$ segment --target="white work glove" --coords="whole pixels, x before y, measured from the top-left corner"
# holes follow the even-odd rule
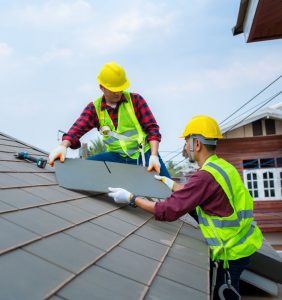
[[[155,175],[155,177],[154,175],[155,179],[159,180],[165,184],[171,189],[169,190],[173,190],[173,187],[175,182],[171,179],[165,176],[163,176]]]
[[[111,193],[108,193],[109,196],[113,198],[115,202],[120,204],[123,203],[129,204],[130,201],[133,196],[133,194],[126,190],[121,188],[114,188],[110,187],[108,188],[110,192]]]
[[[151,155],[149,159],[149,165],[147,170],[150,171],[154,170],[153,169],[158,173],[160,173],[160,166],[159,157],[155,155]]]
[[[58,159],[63,163],[65,159],[67,151],[67,149],[64,145],[60,145],[52,151],[49,156],[49,163],[52,167],[54,165],[54,161]]]

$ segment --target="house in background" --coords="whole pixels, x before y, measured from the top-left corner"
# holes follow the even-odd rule
[[[282,250],[282,102],[273,106],[261,109],[243,121],[231,124],[221,128],[225,138],[218,142],[217,153],[236,167],[240,173],[244,182],[254,199],[255,215],[255,219],[266,236],[270,241],[273,247],[278,250]]]
[[[282,0],[241,0],[240,5],[239,11],[236,24],[233,29],[233,34],[236,35],[244,33],[247,42],[252,42],[269,40],[274,39],[282,38]]]

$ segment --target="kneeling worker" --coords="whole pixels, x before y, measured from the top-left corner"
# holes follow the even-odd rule
[[[158,149],[161,138],[158,125],[148,105],[141,95],[124,91],[130,87],[129,81],[123,68],[115,62],[111,62],[104,65],[97,77],[98,82],[103,95],[87,105],[79,117],[68,132],[63,137],[62,143],[50,153],[49,160],[50,165],[53,166],[55,160],[60,158],[60,162],[64,162],[67,150],[67,148],[76,149],[81,146],[79,139],[86,133],[94,128],[98,128],[103,135],[103,141],[106,146],[106,152],[97,154],[86,159],[101,161],[107,161],[147,166],[149,171],[154,170],[161,175],[170,176],[165,166],[158,153]]]
[[[185,185],[181,185],[163,176],[154,176],[166,184],[174,192],[162,202],[153,202],[135,195],[121,188],[109,188],[111,197],[118,203],[127,203],[132,206],[137,206],[154,214],[156,220],[165,221],[173,221],[196,208],[199,224],[203,235],[211,250],[211,259],[218,276],[214,276],[212,283],[211,298],[216,299],[223,299],[223,294],[226,299],[239,299],[239,284],[241,273],[247,266],[253,253],[261,247],[263,238],[261,231],[253,221],[253,200],[235,167],[215,154],[217,140],[223,137],[216,121],[208,116],[195,116],[187,125],[182,136],[186,142],[185,149],[191,162],[196,161],[200,168],[189,180]]]

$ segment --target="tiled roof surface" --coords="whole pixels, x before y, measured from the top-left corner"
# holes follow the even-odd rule
[[[149,214],[137,209],[117,205],[105,195],[91,196],[70,191],[57,186],[54,170],[48,166],[42,170],[32,163],[14,158],[14,152],[27,151],[34,156],[47,157],[47,153],[16,140],[4,134],[0,135],[0,299],[113,299],[209,299],[209,251],[198,230],[180,220],[172,223],[158,222]]]

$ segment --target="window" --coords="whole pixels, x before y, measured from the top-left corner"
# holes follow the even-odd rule
[[[275,124],[275,120],[273,119],[265,119],[265,123],[266,135],[268,135],[275,134],[276,132]]]
[[[246,169],[255,169],[259,168],[259,163],[257,159],[255,160],[243,160],[243,168]]]
[[[258,189],[257,174],[255,173],[250,173],[248,174],[247,175],[247,186],[250,193],[253,198],[258,198]]]
[[[260,168],[273,168],[275,167],[275,163],[274,158],[266,158],[264,159],[260,159]]]
[[[272,168],[244,169],[243,172],[244,183],[252,196],[255,200],[282,200],[282,167],[278,168]]]
[[[275,197],[274,180],[273,172],[264,172],[263,175],[263,182],[264,196],[267,198],[271,197]]]
[[[263,134],[262,128],[262,124],[261,120],[257,120],[257,121],[252,122],[253,134],[253,136],[259,136]]]
[[[282,157],[278,157],[277,159],[276,157],[276,166],[279,167],[277,168],[282,167]]]

